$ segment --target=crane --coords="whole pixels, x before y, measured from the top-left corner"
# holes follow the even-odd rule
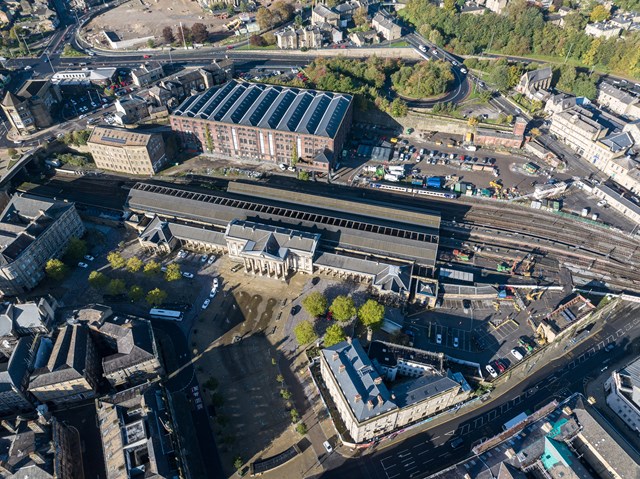
[[[527,294],[526,298],[529,302],[540,299],[540,297],[544,294],[545,290],[532,290]]]

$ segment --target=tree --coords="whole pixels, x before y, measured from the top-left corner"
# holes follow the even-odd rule
[[[182,276],[180,268],[180,265],[176,263],[172,263],[167,266],[167,268],[165,274],[165,280],[169,282],[179,280]]]
[[[143,288],[138,285],[133,285],[129,290],[128,294],[129,298],[132,302],[137,302],[141,300],[145,296]]]
[[[610,13],[604,5],[598,4],[591,10],[589,17],[592,22],[601,22],[610,19]]]
[[[328,327],[325,333],[323,341],[325,347],[329,347],[339,343],[346,340],[346,335],[343,328],[339,324],[335,323]]]
[[[402,117],[406,116],[408,112],[408,108],[406,102],[399,98],[395,98],[391,104],[390,108],[391,110],[390,112],[393,117]]]
[[[90,286],[96,289],[101,289],[105,287],[109,281],[108,277],[104,274],[98,271],[93,271],[89,274],[88,281]]]
[[[329,308],[334,318],[338,321],[344,322],[349,321],[352,317],[356,315],[356,308],[353,301],[352,297],[344,295],[340,295],[335,298]]]
[[[162,32],[162,36],[165,42],[165,43],[172,44],[176,40],[171,27],[169,26],[163,28]]]
[[[369,18],[366,7],[360,7],[354,12],[353,16],[353,20],[356,26],[356,27],[360,27],[369,23]]]
[[[299,421],[300,417],[299,412],[295,409],[291,409],[290,411],[291,419],[293,423],[297,423]]]
[[[313,342],[317,339],[317,335],[314,330],[313,324],[310,321],[306,320],[302,321],[295,326],[293,331],[297,341],[300,346],[303,346]]]
[[[268,47],[270,45],[274,45],[278,42],[274,34],[270,32],[268,32],[264,34],[263,33],[262,37]]]
[[[146,298],[147,303],[153,306],[158,306],[162,304],[166,299],[168,295],[165,291],[158,288],[154,288],[156,289],[151,290],[147,293]]]
[[[469,127],[474,127],[478,125],[479,121],[478,117],[474,116],[470,116],[467,122]]]
[[[362,324],[369,329],[378,329],[382,324],[384,317],[385,310],[384,305],[373,299],[368,299],[358,310],[358,317]]]
[[[134,273],[139,271],[143,266],[143,261],[138,258],[134,256],[128,259],[126,264],[126,268],[128,272]]]
[[[541,131],[536,127],[535,127],[530,130],[530,132],[531,136],[535,138],[541,135]]]
[[[74,237],[69,240],[64,256],[65,260],[70,263],[75,263],[83,259],[87,252],[87,247],[86,242],[78,238]]]
[[[266,42],[262,36],[261,35],[253,34],[249,39],[249,44],[252,46],[258,47],[262,47],[266,46]]]
[[[18,153],[16,149],[11,147],[11,148],[8,149],[7,153],[12,157],[16,156]]]
[[[50,259],[45,266],[45,273],[51,278],[57,281],[61,281],[68,273],[69,269],[61,260],[57,259]]]
[[[303,422],[302,422],[298,424],[297,423],[296,430],[299,434],[303,435],[307,434],[308,429],[305,423]]]
[[[206,124],[205,127],[205,135],[206,145],[209,152],[213,152],[213,139],[211,133],[210,128],[208,124]]]
[[[148,48],[153,48],[155,47],[155,43],[154,39],[151,38],[147,40],[146,44]]]
[[[236,471],[240,471],[242,468],[244,463],[243,459],[239,456],[236,456],[234,459],[233,465],[236,470]]]
[[[269,30],[273,28],[274,22],[274,15],[271,10],[264,7],[260,7],[256,14],[256,20],[261,30]]]
[[[295,10],[293,4],[283,0],[277,0],[271,5],[271,9],[274,13],[276,23],[284,23],[290,21],[293,17]]]
[[[161,265],[155,261],[152,260],[145,264],[143,270],[144,274],[148,276],[152,276],[158,274],[161,270]]]
[[[125,267],[126,263],[126,261],[119,252],[115,251],[111,251],[107,256],[107,259],[113,269],[119,269]]]
[[[205,25],[201,23],[194,23],[191,28],[191,32],[192,36],[194,42],[199,43],[205,43],[209,37],[209,33]]]
[[[303,20],[301,15],[296,15],[294,19],[294,22],[297,27],[301,27],[303,24]]]
[[[299,155],[296,141],[294,141],[291,156],[291,166],[295,167],[298,162],[299,158]]]
[[[283,376],[282,374],[278,374],[276,377],[276,381],[282,385],[284,382],[285,381]]]
[[[313,317],[317,317],[323,315],[327,310],[328,302],[326,297],[321,293],[317,291],[313,291],[305,297],[302,301],[302,305],[305,310],[309,315]]]
[[[113,295],[119,295],[123,293],[126,289],[126,285],[123,279],[112,279],[107,286],[107,290],[108,294]]]
[[[191,31],[188,27],[184,26],[181,26],[181,27],[177,29],[177,40],[181,43],[191,43],[192,39],[192,35]]]

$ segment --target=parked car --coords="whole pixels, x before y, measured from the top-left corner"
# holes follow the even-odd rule
[[[181,259],[186,257],[188,253],[184,250],[180,250],[177,255],[179,259],[180,257]]]
[[[213,278],[213,284],[212,282],[213,288],[217,289],[219,286],[219,281],[218,277],[214,277],[216,278]]]
[[[440,345],[441,343],[442,345],[442,336],[439,332],[436,336],[436,343]]]
[[[190,279],[194,278],[194,275],[192,273],[186,272],[184,272],[182,273],[183,277]]]
[[[458,337],[454,337],[453,340],[453,346],[456,348],[460,347],[459,346],[459,339]]]
[[[506,368],[505,367],[499,360],[495,360],[494,363],[495,368],[501,373],[505,371]]]
[[[328,454],[330,454],[333,452],[333,448],[332,447],[328,441],[324,441],[326,442],[323,442],[323,445]]]
[[[297,314],[300,310],[301,309],[300,305],[294,305],[291,309],[290,314],[293,316]]]
[[[208,307],[210,303],[210,299],[205,299],[205,300],[202,305],[202,309],[207,309],[207,307]]]
[[[212,254],[207,261],[208,266],[209,265],[212,265],[215,261],[216,260],[216,256]]]
[[[213,299],[216,295],[217,294],[217,290],[216,288],[212,288],[209,294],[209,298]]]
[[[203,263],[207,262],[208,258],[208,255],[204,254],[203,254],[200,259],[201,263]]]
[[[615,348],[615,344],[613,343],[610,344],[605,347],[605,351],[608,352],[609,352]]]
[[[494,378],[497,378],[498,375],[494,368],[490,365],[486,365],[485,369],[486,369],[489,374]]]
[[[465,440],[461,437],[456,437],[451,443],[451,447],[454,449],[456,449],[463,445],[464,441]]]
[[[85,255],[84,258],[85,260],[90,261],[94,261],[95,258],[93,256],[89,255]]]
[[[511,352],[512,355],[519,361],[523,359],[523,355],[516,349],[512,349]]]
[[[88,268],[88,264],[83,262],[79,262],[78,265],[79,267],[84,268]]]

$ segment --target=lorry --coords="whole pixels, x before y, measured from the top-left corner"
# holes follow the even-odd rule
[[[394,174],[386,173],[384,176],[384,180],[392,182],[396,182],[400,181],[400,177],[398,175]]]
[[[404,175],[405,171],[405,167],[402,165],[392,165],[387,168],[390,173],[395,174]]]
[[[414,186],[423,187],[424,185],[424,181],[425,180],[421,179],[414,178],[413,180],[412,178],[411,184]]]

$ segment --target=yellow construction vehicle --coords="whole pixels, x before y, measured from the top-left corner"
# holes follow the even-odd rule
[[[492,303],[496,312],[498,312],[500,308],[500,304],[499,301],[493,301],[493,303]]]
[[[522,274],[522,275],[526,277],[530,277],[532,273],[535,263],[535,258],[533,255],[529,255],[531,256],[526,257],[521,266]]]
[[[502,184],[499,183],[495,181],[491,181],[490,184],[490,186],[496,190],[496,192],[497,192],[501,191],[503,187]]]
[[[537,300],[543,295],[545,291],[543,290],[532,290],[527,294],[526,299],[530,302]]]

